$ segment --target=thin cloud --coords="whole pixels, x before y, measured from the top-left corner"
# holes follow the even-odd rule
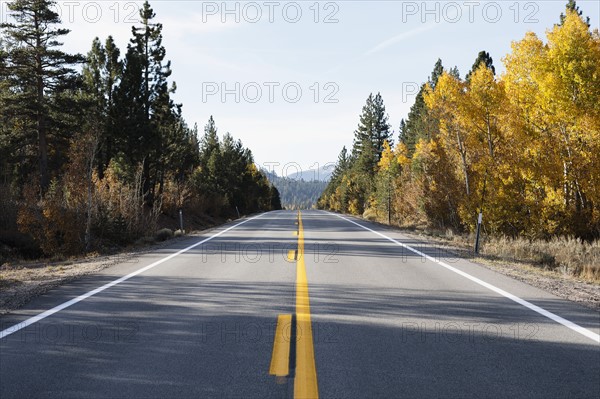
[[[406,39],[410,38],[419,34],[430,30],[434,28],[437,24],[427,24],[392,37],[381,42],[367,51],[361,55],[355,56],[351,63],[352,64],[358,61],[363,59],[368,56],[381,51],[398,43]],[[325,71],[325,74],[332,74],[339,73],[343,68],[347,67],[348,63],[348,62],[332,67]]]
[[[398,43],[406,39],[432,29],[437,25],[434,24],[427,24],[400,34],[399,34],[381,42],[366,52],[364,55],[370,55],[380,51]]]

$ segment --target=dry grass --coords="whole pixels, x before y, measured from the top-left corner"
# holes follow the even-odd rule
[[[373,208],[369,208],[364,211],[363,216],[362,214],[363,219],[370,221],[375,221],[378,219],[376,210],[372,209]]]
[[[484,244],[482,253],[505,260],[518,261],[532,263],[546,269],[555,271],[559,273],[592,281],[600,281],[600,240],[592,243],[586,243],[574,238],[564,237],[557,237],[548,241],[540,240],[513,239],[504,237],[499,238],[488,238]]]
[[[551,272],[552,274],[581,279],[598,284],[600,280],[600,239],[590,243],[571,237],[555,237],[549,240],[531,240],[523,238],[497,237],[487,236],[482,238],[480,256],[488,259],[532,266],[536,269]],[[435,240],[441,240],[449,244],[463,256],[472,257],[473,253],[475,234],[457,234],[450,229],[443,231],[432,229],[423,225],[399,225],[399,229],[427,236]]]

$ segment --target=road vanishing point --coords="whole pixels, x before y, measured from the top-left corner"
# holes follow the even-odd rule
[[[596,398],[600,397],[600,326],[599,313],[490,270],[467,259],[461,259],[436,246],[369,222],[322,211],[274,211],[235,221],[204,234],[175,241],[160,249],[117,260],[113,266],[47,292],[14,313],[0,317],[0,398],[12,398],[446,398]]]

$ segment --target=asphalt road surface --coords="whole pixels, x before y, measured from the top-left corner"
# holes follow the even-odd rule
[[[234,222],[199,237],[192,237],[155,252],[142,255],[51,291],[13,314],[0,318],[0,398],[284,398],[299,397],[354,398],[477,397],[600,398],[600,314],[499,274],[464,259],[456,259],[437,247],[406,238],[400,233],[365,222],[320,211],[291,212],[277,211]]]

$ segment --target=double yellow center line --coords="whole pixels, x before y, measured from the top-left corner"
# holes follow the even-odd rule
[[[304,253],[304,235],[301,214],[298,211],[298,248],[295,254],[297,274],[296,281],[296,309],[295,318],[290,315],[279,315],[275,335],[272,359],[269,373],[280,378],[290,376],[290,355],[295,345],[295,352],[294,398],[318,398],[318,390],[310,309],[309,296]]]

